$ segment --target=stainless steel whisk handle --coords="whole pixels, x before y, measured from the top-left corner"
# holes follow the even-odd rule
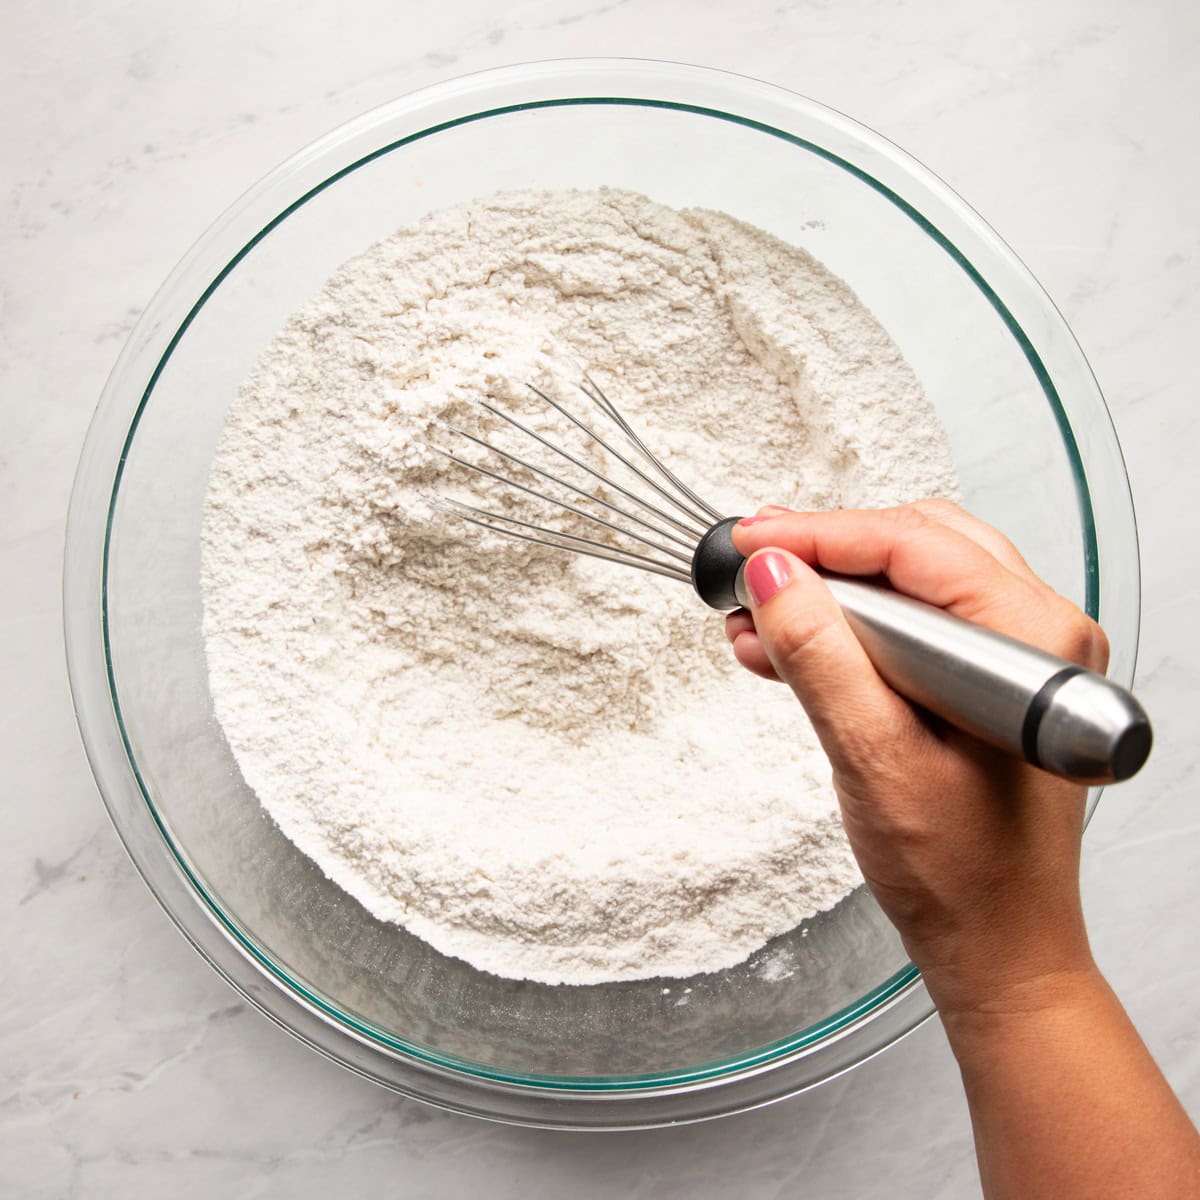
[[[829,574],[823,576],[878,673],[895,691],[952,724],[1013,755],[1064,778],[1087,784],[1113,783],[1133,776],[1145,762],[1152,744],[1151,722],[1132,693],[1101,675],[877,584]],[[748,603],[741,571],[745,563],[728,538],[732,520],[715,525],[697,549],[692,581],[701,597],[716,608]],[[721,574],[726,581],[723,587],[712,586]]]
[[[1099,674],[895,592],[871,583],[829,576],[827,582],[855,634],[883,679],[900,694],[979,738],[1064,778],[1091,784],[1120,781],[1136,774],[1148,756],[1152,739],[1150,722],[1132,693]]]

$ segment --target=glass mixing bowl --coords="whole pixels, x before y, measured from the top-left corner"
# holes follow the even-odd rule
[[[504,188],[622,187],[671,205],[718,208],[809,250],[849,284],[881,320],[916,371],[947,430],[967,507],[1009,533],[1042,575],[1104,623],[1112,642],[1112,676],[1127,685],[1133,674],[1140,597],[1135,525],[1120,451],[1099,390],[1065,323],[1033,279],[993,232],[934,176],[879,136],[816,103],[759,82],[706,70],[651,62],[590,60],[518,66],[441,84],[363,116],[296,154],[237,202],[199,241],[148,306],[108,381],[82,453],[68,523],[64,593],[68,663],[79,725],[101,793],[135,864],[178,927],[208,961],[252,1003],[318,1051],[403,1094],[475,1115],[546,1126],[628,1128],[698,1119],[749,1108],[813,1086],[876,1053],[930,1016],[931,1004],[895,933],[864,889],[733,969],[692,978],[566,988],[516,982],[485,974],[370,916],[282,837],[241,779],[211,709],[201,632],[200,529],[208,473],[228,403],[277,330],[344,260],[422,214]]]

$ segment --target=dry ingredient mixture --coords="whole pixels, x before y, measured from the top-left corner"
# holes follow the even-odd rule
[[[527,379],[566,396],[584,364],[660,457],[718,509],[735,514],[768,502],[807,507],[889,504],[955,489],[947,443],[918,383],[888,336],[846,286],[806,253],[718,212],[672,210],[636,194],[605,191],[499,194],[422,219],[347,263],[277,337],[232,405],[213,469],[204,528],[204,627],[214,707],[245,780],[286,835],[367,909],[480,968],[513,978],[575,984],[721,970],[843,897],[861,881],[839,824],[828,764],[791,693],[741,672],[725,644],[721,620],[680,583],[482,532],[431,511],[427,496],[449,492],[492,508],[512,501],[428,450],[441,422],[478,422],[478,396],[524,411]]]

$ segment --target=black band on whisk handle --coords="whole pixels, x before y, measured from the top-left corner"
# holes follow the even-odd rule
[[[1091,671],[877,584],[822,574],[880,676],[897,692],[958,727],[1007,752],[1062,777],[1090,785],[1128,779],[1143,766],[1152,745],[1151,725],[1143,707],[1127,689]],[[702,537],[693,556],[691,575],[696,594],[712,608],[726,610],[748,604],[741,570],[745,561],[730,537],[737,517],[716,522]]]

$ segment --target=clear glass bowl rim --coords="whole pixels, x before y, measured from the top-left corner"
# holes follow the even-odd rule
[[[744,1110],[817,1085],[878,1052],[926,1020],[934,1011],[914,966],[906,967],[846,1009],[782,1041],[732,1059],[670,1074],[586,1079],[519,1075],[461,1061],[407,1043],[350,1016],[291,976],[209,896],[155,810],[125,736],[108,650],[107,564],[115,503],[126,453],[161,372],[192,319],[228,275],[270,231],[310,198],[363,164],[406,144],[467,122],[527,109],[576,105],[635,105],[670,109],[737,123],[783,139],[838,165],[887,197],[945,250],[980,288],[1020,346],[1050,403],[1075,477],[1083,524],[1086,609],[1100,617],[1099,555],[1087,471],[1074,432],[1042,357],[993,281],[1035,306],[1061,344],[1066,343],[1089,382],[1111,465],[1116,462],[1122,484],[1121,528],[1114,533],[1137,568],[1136,526],[1120,451],[1102,396],[1062,316],[1016,256],[943,182],[884,138],[825,106],[772,85],[711,69],[645,60],[587,59],[524,64],[468,75],[409,95],[343,125],[284,162],[225,212],[172,272],[134,329],[104,389],[81,456],[68,518],[64,575],[64,625],[73,699],[89,762],[118,833],[158,902],[202,956],[243,996],[293,1035],[343,1065],[403,1094],[490,1119],[563,1127],[631,1128],[699,1119]],[[1137,643],[1136,604],[1127,636]],[[1121,683],[1132,681],[1133,652]],[[926,213],[931,205],[941,210],[936,225]]]

